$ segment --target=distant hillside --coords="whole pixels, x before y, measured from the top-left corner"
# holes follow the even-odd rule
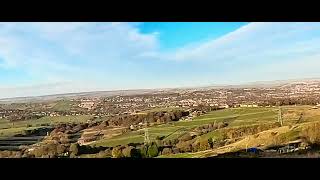
[[[262,88],[283,87],[288,86],[300,83],[320,83],[320,78],[309,78],[307,79],[295,79],[287,80],[265,81],[260,81],[243,84],[227,85],[214,85],[199,87],[189,87],[173,88],[151,89],[141,89],[127,90],[105,91],[84,92],[78,93],[70,93],[62,94],[48,95],[32,97],[24,97],[8,98],[0,99],[0,103],[15,103],[32,102],[36,102],[66,99],[86,97],[104,97],[122,95],[136,95],[140,94],[159,93],[174,92],[178,92],[188,90],[199,90],[218,89],[241,88]]]
[[[75,98],[88,97],[104,97],[120,95],[129,95],[140,94],[156,92],[156,90],[121,90],[117,91],[105,91],[89,92],[73,93],[61,94],[49,95],[30,97],[22,97],[10,98],[0,99],[0,103],[16,103],[21,102],[19,103],[26,102],[36,102],[56,100],[67,99]]]

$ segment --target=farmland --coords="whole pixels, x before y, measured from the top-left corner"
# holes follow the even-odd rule
[[[251,89],[231,89],[225,90],[184,91],[180,93],[133,95],[102,97],[83,97],[75,99],[62,99],[55,101],[47,101],[23,103],[0,104],[0,157],[65,157],[88,158],[93,157],[100,158],[113,157],[117,158],[126,157],[151,157],[168,158],[173,157],[182,158],[219,157],[224,156],[231,157],[252,155],[247,153],[247,149],[256,148],[263,152],[260,156],[280,156],[279,152],[299,151],[304,148],[314,147],[320,140],[318,129],[320,125],[320,106],[314,98],[294,99],[282,98],[264,99],[268,94],[282,92],[282,90]],[[295,143],[294,149],[290,143]],[[260,93],[261,97],[257,99]]]
[[[154,140],[158,136],[169,136],[165,139],[173,139],[198,126],[207,124],[209,123],[226,121],[230,123],[230,126],[249,125],[266,122],[275,122],[277,117],[277,109],[273,108],[237,108],[233,109],[227,109],[215,111],[209,113],[189,121],[182,121],[174,122],[167,124],[155,126],[148,128],[150,138]],[[111,146],[124,145],[130,143],[142,143],[144,140],[144,133],[140,131],[135,131],[137,132],[132,132],[119,136],[109,139],[104,139],[93,143],[92,145],[103,146]]]
[[[15,134],[15,132],[20,132],[26,129],[34,128],[38,128],[44,126],[48,126],[61,123],[83,123],[93,117],[88,115],[83,115],[81,116],[69,116],[49,117],[43,117],[39,119],[24,121],[11,122],[7,120],[3,119],[0,120],[0,135],[3,136],[9,136],[13,134]]]
[[[229,126],[225,128],[213,131],[196,137],[196,141],[212,138],[216,140],[222,140],[224,134],[232,130],[242,129],[258,127],[259,128],[266,126],[265,130],[262,128],[261,132],[244,135],[231,146],[227,145],[213,150],[207,150],[198,152],[182,153],[167,155],[160,155],[159,158],[179,158],[202,157],[206,157],[217,154],[235,151],[245,147],[244,142],[248,142],[245,146],[257,146],[262,143],[269,145],[272,145],[284,143],[301,138],[298,133],[306,126],[311,123],[317,123],[320,118],[320,110],[314,109],[310,106],[285,106],[281,108],[283,115],[283,126],[278,128],[271,126],[268,128],[267,126],[278,122],[278,118],[279,108],[275,108],[271,107],[267,108],[233,108],[215,111],[213,111],[188,121],[183,121],[173,122],[166,124],[153,126],[148,128],[149,136],[154,142],[157,137],[165,137],[164,140],[172,140],[178,138],[191,131],[196,127],[210,123],[228,122]],[[125,145],[131,143],[143,143],[144,139],[144,135],[143,130],[131,132],[108,139],[102,139],[92,143],[91,146],[105,146],[109,147],[121,145]],[[275,139],[266,134],[274,131],[278,133]],[[261,140],[254,138],[252,136],[259,136]],[[299,116],[303,112],[303,118]],[[299,119],[303,119],[300,123]],[[257,139],[254,141],[251,139]]]
[[[320,124],[320,110],[316,109],[312,109],[311,106],[287,106],[282,108],[284,112],[284,125],[278,128],[274,128],[254,134],[245,136],[238,141],[225,146],[219,147],[215,149],[202,151],[198,152],[182,153],[166,155],[159,156],[159,158],[197,158],[215,156],[226,153],[238,151],[247,147],[256,147],[261,146],[261,148],[266,148],[270,146],[275,146],[288,143],[288,142],[300,139],[302,133],[306,128],[314,126]],[[271,118],[266,118],[262,116],[258,121],[253,119],[257,119],[254,114],[253,116],[249,115],[241,116],[242,117],[234,121],[233,120],[234,128],[241,127],[244,125],[238,126],[237,120],[243,121],[245,125],[256,124],[260,124],[262,125],[272,121],[271,114],[266,116]],[[212,138],[218,139],[221,138],[221,132],[229,129],[228,127],[224,130],[219,130],[208,133],[197,138],[205,139]],[[301,114],[302,111],[304,115],[302,122],[298,122],[299,117],[298,114]],[[291,114],[295,114],[297,116],[292,117]],[[277,120],[275,115],[273,121]],[[316,133],[314,136],[318,136]]]

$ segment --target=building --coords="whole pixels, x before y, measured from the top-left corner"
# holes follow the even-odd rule
[[[89,110],[93,108],[91,107],[93,107],[95,103],[91,101],[85,101],[87,102],[82,102],[78,105],[79,107],[89,109]]]

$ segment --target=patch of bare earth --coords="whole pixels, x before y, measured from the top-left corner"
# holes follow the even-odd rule
[[[83,132],[81,137],[78,142],[82,145],[87,145],[92,143],[99,139],[109,139],[113,137],[121,135],[125,132],[127,128],[123,127],[112,127],[100,128],[92,127],[94,128],[89,128],[87,129]]]

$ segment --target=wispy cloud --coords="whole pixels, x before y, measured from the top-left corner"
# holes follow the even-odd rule
[[[23,72],[27,78],[19,77],[19,80],[23,79],[26,84],[18,84],[20,90],[15,93],[9,91],[4,83],[0,84],[0,93],[2,97],[44,94],[57,92],[80,91],[99,89],[117,89],[201,85],[213,83],[232,83],[261,80],[284,79],[301,77],[320,76],[317,70],[320,66],[319,62],[320,52],[320,23],[251,23],[219,38],[205,42],[195,42],[188,44],[173,51],[159,51],[159,39],[160,35],[156,32],[147,34],[140,32],[139,23],[84,23],[0,23],[0,81],[9,78],[16,82],[18,78],[4,73],[11,70]],[[64,82],[75,82],[79,85],[70,86],[66,85],[60,85],[56,88],[37,90],[37,89],[25,91],[19,85],[34,86],[41,84],[60,83]]]

